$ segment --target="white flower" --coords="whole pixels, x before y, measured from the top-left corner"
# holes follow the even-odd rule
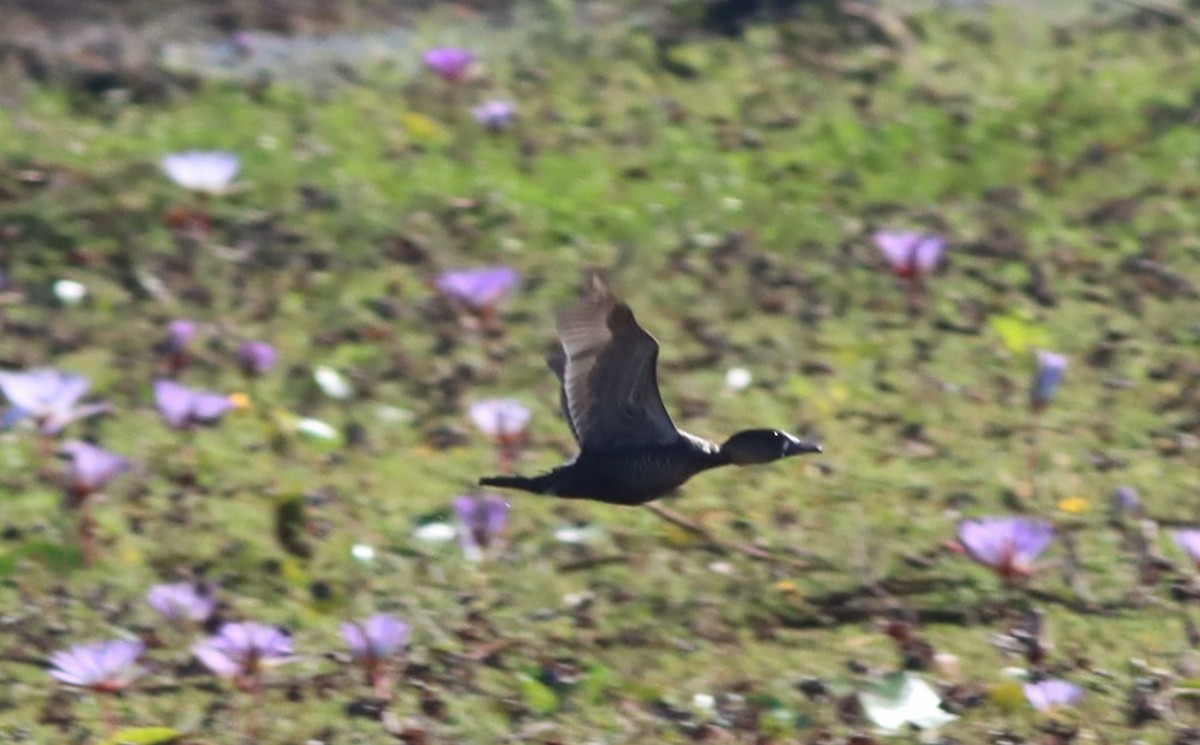
[[[76,281],[65,279],[60,279],[53,284],[53,293],[58,300],[65,305],[71,306],[76,305],[82,301],[86,296],[88,292],[86,287],[81,283]]]
[[[314,379],[320,389],[331,398],[339,400],[346,400],[353,396],[354,390],[348,381],[336,370],[327,366],[320,366],[313,371]]]
[[[414,531],[414,536],[420,540],[436,543],[448,542],[454,539],[459,534],[456,526],[448,522],[442,521],[435,521],[419,525]]]
[[[740,367],[733,367],[726,372],[725,379],[725,385],[730,389],[736,391],[741,391],[745,389],[752,383],[753,379],[752,373],[748,369]]]
[[[213,194],[224,192],[240,170],[240,162],[236,155],[222,151],[189,151],[184,153],[172,154],[163,157],[160,162],[161,168],[175,183],[187,189]]]
[[[313,418],[300,418],[295,425],[295,429],[298,433],[314,439],[328,441],[335,441],[339,439],[339,433],[334,427],[323,421]]]
[[[870,690],[862,691],[857,695],[866,717],[884,733],[898,733],[908,725],[922,730],[934,729],[957,718],[941,708],[941,700],[934,688],[916,675],[908,672],[898,672],[887,676]]]

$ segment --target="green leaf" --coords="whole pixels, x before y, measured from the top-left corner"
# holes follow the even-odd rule
[[[120,730],[109,739],[104,741],[104,745],[163,745],[176,742],[182,738],[183,733],[173,728],[167,727],[137,727]]]
[[[63,574],[83,566],[84,560],[80,550],[72,546],[65,546],[43,541],[31,541],[17,547],[0,558],[0,576],[8,576],[15,572],[23,560],[32,560],[42,564],[53,572]]]
[[[1045,328],[1031,319],[1016,314],[992,315],[988,321],[990,327],[997,333],[1006,349],[1012,354],[1017,355],[1023,354],[1036,347],[1049,347],[1049,335]]]
[[[519,673],[518,678],[519,686],[526,705],[536,714],[546,715],[555,711],[558,706],[558,698],[554,691],[532,676],[526,673]]]
[[[277,501],[275,505],[274,516],[275,537],[281,546],[292,556],[306,559],[311,557],[313,551],[307,540],[306,523],[304,511],[304,498],[300,495],[290,495]]]
[[[587,672],[580,684],[578,694],[586,703],[596,703],[600,701],[606,692],[611,686],[613,676],[610,669],[598,663],[592,662],[587,667]]]

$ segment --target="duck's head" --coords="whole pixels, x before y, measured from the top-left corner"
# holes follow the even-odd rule
[[[720,448],[721,454],[731,463],[737,465],[750,465],[766,463],[792,456],[808,453],[822,453],[822,447],[818,444],[803,441],[787,432],[771,429],[752,429],[739,432],[731,436]]]

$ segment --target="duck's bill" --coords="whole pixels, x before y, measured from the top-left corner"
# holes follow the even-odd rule
[[[787,443],[783,454],[787,456],[811,453],[822,453],[824,448],[819,444],[796,439]]]

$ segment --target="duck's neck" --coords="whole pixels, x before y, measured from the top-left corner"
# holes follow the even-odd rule
[[[732,462],[729,457],[718,444],[680,430],[679,434],[688,444],[690,449],[698,455],[698,459],[705,469],[728,465]]]

